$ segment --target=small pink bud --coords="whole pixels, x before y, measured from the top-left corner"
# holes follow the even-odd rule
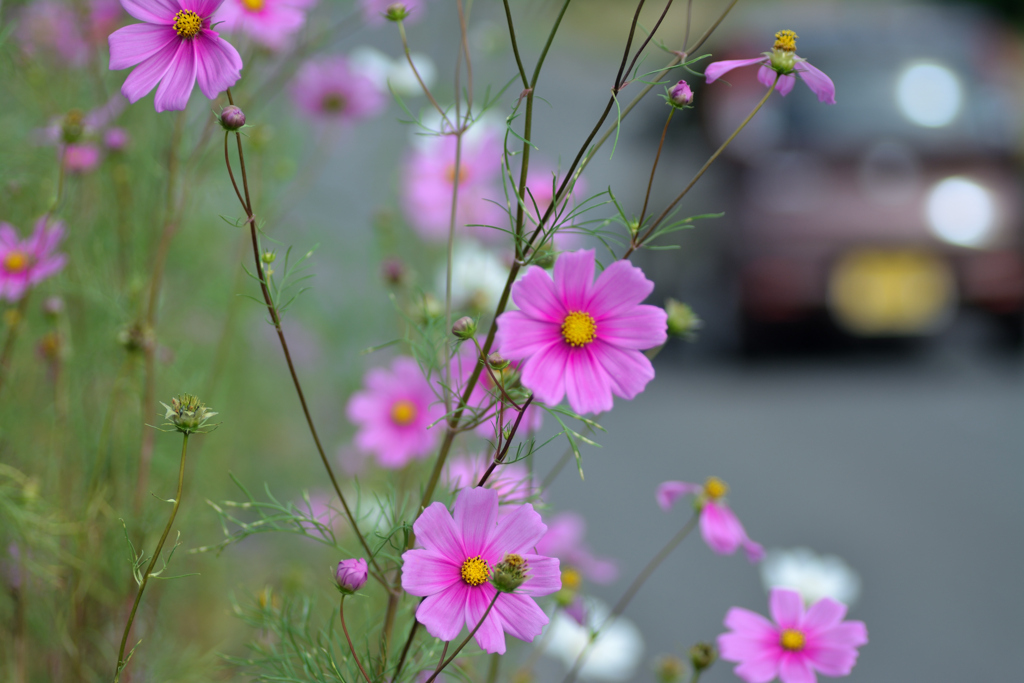
[[[339,562],[335,577],[340,590],[344,595],[350,595],[356,592],[366,583],[368,576],[368,566],[366,560],[361,558],[344,560]]]
[[[689,105],[693,102],[694,96],[692,91],[685,80],[681,80],[669,90],[669,99],[674,106],[681,107]]]
[[[236,131],[244,126],[246,121],[244,113],[238,106],[230,105],[222,111],[220,118],[221,125],[225,130],[232,131]]]

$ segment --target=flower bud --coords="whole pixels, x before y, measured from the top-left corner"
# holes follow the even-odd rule
[[[406,277],[406,269],[404,263],[398,258],[393,257],[384,260],[381,266],[381,273],[385,281],[391,285],[401,285]]]
[[[65,311],[65,301],[60,297],[55,295],[47,298],[43,304],[43,313],[49,317],[54,318],[58,317]]]
[[[509,366],[510,361],[504,358],[497,352],[492,352],[487,358],[488,365],[495,370],[502,370]]]
[[[689,653],[690,660],[693,667],[696,671],[702,671],[710,667],[718,657],[717,652],[712,644],[704,642],[699,642],[690,648]]]
[[[238,107],[234,105],[229,105],[222,110],[220,117],[220,123],[223,128],[228,131],[236,131],[243,127],[246,121],[244,112]]]
[[[475,334],[477,328],[474,320],[468,316],[464,316],[456,321],[453,325],[452,330],[453,335],[459,339],[466,340],[472,338]]]
[[[528,578],[527,572],[528,563],[520,554],[506,554],[504,560],[494,566],[491,576],[491,583],[499,592],[511,593],[525,582]]]
[[[703,326],[703,322],[688,305],[671,298],[666,301],[665,308],[667,315],[668,335],[678,337],[691,341],[695,340],[696,332]]]
[[[207,421],[218,413],[210,411],[196,396],[189,394],[183,394],[179,397],[173,398],[170,406],[162,403],[166,410],[164,418],[169,421],[165,425],[187,435],[193,433],[206,433],[212,430],[216,425],[206,425]]]
[[[84,115],[82,111],[77,109],[72,109],[66,115],[61,123],[61,137],[64,142],[70,144],[76,142],[82,135],[84,131]]]
[[[340,592],[344,595],[349,595],[353,594],[361,588],[366,583],[368,576],[368,566],[365,559],[360,558],[340,561],[336,571],[335,578]]]
[[[685,672],[685,666],[683,661],[677,657],[670,655],[665,655],[656,660],[654,669],[657,680],[661,683],[676,683],[681,680]]]
[[[273,263],[276,259],[276,253],[268,250],[269,251],[264,252],[261,259],[264,264],[269,264]]]
[[[385,18],[390,21],[397,22],[403,20],[409,16],[409,11],[403,3],[399,2],[398,3],[394,3],[388,6],[384,14]]]
[[[670,104],[678,108],[682,108],[692,104],[694,97],[693,92],[685,80],[681,80],[669,89],[668,94]]]

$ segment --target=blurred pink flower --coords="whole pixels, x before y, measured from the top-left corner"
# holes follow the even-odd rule
[[[402,4],[408,13],[404,23],[409,24],[414,23],[420,19],[423,15],[424,0],[358,0],[361,8],[365,22],[369,25],[381,25],[386,22],[385,15],[389,6],[396,4]]]
[[[16,36],[23,51],[31,57],[38,58],[44,53],[50,53],[69,66],[80,67],[88,62],[91,48],[101,43],[121,19],[122,14],[118,0],[91,0],[83,5],[82,11],[87,13],[87,21],[84,28],[81,16],[73,5],[55,0],[38,0],[28,4],[20,16]]]
[[[287,47],[289,39],[304,26],[306,19],[306,11],[314,5],[317,0],[226,0],[213,17],[213,23],[223,22],[223,30],[232,33],[244,33],[262,46],[275,51]]]
[[[497,465],[485,484],[485,488],[492,489],[498,493],[500,503],[504,506],[516,503],[522,503],[530,499],[537,490],[526,465],[520,462]],[[445,481],[453,492],[475,487],[492,462],[492,458],[487,453],[470,456],[462,456],[449,459],[444,474]]]
[[[749,66],[760,65],[757,75],[758,80],[766,87],[771,87],[774,82],[781,96],[786,96],[793,89],[796,79],[794,74],[798,74],[822,103],[835,104],[835,85],[828,76],[795,53],[795,44],[796,34],[791,31],[781,31],[776,34],[776,40],[773,50],[755,58],[714,62],[707,66],[705,72],[707,83],[711,83],[733,69]]]
[[[425,138],[413,152],[405,165],[403,204],[406,216],[412,226],[423,239],[440,242],[447,239],[451,217],[452,196],[456,184],[455,167],[457,140],[454,136],[445,135],[439,137]],[[463,137],[459,168],[456,227],[459,232],[492,242],[501,239],[506,233],[483,226],[509,227],[506,210],[493,201],[504,198],[498,184],[501,172],[502,143],[500,137],[490,129],[474,129]]]
[[[336,500],[334,496],[321,493],[308,494],[308,502],[304,499],[294,504],[296,508],[307,517],[309,521],[299,521],[299,525],[309,533],[329,538],[329,531],[335,531],[339,521],[338,516],[331,504]]]
[[[734,669],[735,674],[748,683],[766,683],[777,677],[784,683],[816,683],[816,672],[831,677],[847,676],[851,673],[859,654],[857,648],[868,642],[867,628],[862,621],[843,621],[847,609],[845,605],[830,598],[824,598],[815,603],[805,612],[799,592],[781,588],[773,588],[769,600],[770,611],[775,623],[752,611],[737,607],[730,608],[723,623],[730,631],[718,636],[718,647],[723,660],[740,663]]]
[[[347,405],[348,418],[360,427],[354,441],[358,447],[373,454],[382,467],[393,469],[404,467],[410,460],[426,458],[432,451],[443,429],[427,429],[431,424],[443,417],[445,408],[437,401],[433,390],[414,359],[407,357],[398,357],[392,362],[390,371],[382,368],[371,369],[364,378],[365,390],[353,394]]]
[[[761,545],[749,539],[742,525],[736,516],[725,503],[724,497],[728,490],[727,485],[716,477],[710,477],[703,486],[696,484],[679,481],[666,481],[659,485],[655,496],[659,506],[666,511],[670,510],[677,498],[691,494],[695,496],[695,506],[699,511],[700,517],[699,522],[702,536],[709,547],[718,554],[731,555],[742,546],[750,562],[759,562],[764,556],[764,551]]]
[[[130,136],[124,128],[114,127],[107,130],[104,134],[103,138],[104,146],[108,149],[115,152],[124,150],[130,142]]]
[[[159,85],[155,99],[156,112],[185,109],[197,80],[202,93],[211,100],[238,81],[243,64],[237,50],[211,29],[211,17],[224,0],[121,0],[126,12],[145,23],[128,25],[109,35],[110,70],[118,70],[137,66],[122,84],[121,91],[133,104]]]
[[[292,93],[299,108],[312,117],[324,121],[336,121],[351,123],[376,116],[386,108],[387,99],[370,78],[352,69],[347,59],[341,56],[331,56],[305,62],[298,71],[292,83]]]
[[[452,382],[454,391],[461,396],[466,385],[477,363],[478,356],[474,345],[463,343],[452,362]],[[470,395],[469,402],[470,407],[482,409],[490,405],[497,396],[498,390],[487,369],[482,367],[480,376]],[[544,410],[534,402],[528,407],[517,431],[518,436],[535,433],[543,424]],[[496,414],[478,426],[474,431],[483,438],[496,441],[499,420]],[[514,407],[506,405],[502,419],[502,428],[510,428],[517,418],[518,412]],[[508,374],[518,370],[519,363],[511,363],[504,371],[492,371],[499,379],[502,373]]]
[[[565,396],[576,413],[605,412],[613,408],[613,394],[630,400],[640,393],[654,376],[653,365],[641,351],[662,344],[667,340],[667,316],[663,309],[641,303],[655,287],[637,267],[624,260],[611,263],[594,282],[595,250],[581,250],[560,255],[554,265],[554,279],[539,266],[530,266],[523,278],[513,285],[512,296],[520,310],[505,312],[498,319],[498,348],[504,358],[525,360],[521,381],[544,403],[556,406]]]
[[[573,512],[562,512],[548,519],[548,531],[538,543],[536,549],[539,554],[556,557],[561,561],[563,572],[572,568],[588,579],[596,583],[605,584],[613,582],[618,576],[618,568],[615,560],[595,557],[584,541],[586,522],[582,516]]]
[[[66,261],[65,255],[53,253],[64,236],[64,224],[60,220],[48,225],[48,216],[44,216],[37,221],[35,230],[31,236],[23,241],[19,240],[17,233],[11,225],[0,221],[0,300],[19,301],[27,290],[63,268]]]
[[[94,170],[100,161],[100,149],[95,144],[89,143],[77,143],[66,145],[63,150],[62,157],[64,166],[67,171],[71,173],[85,173]]]
[[[498,517],[498,493],[487,488],[467,488],[460,492],[453,506],[454,518],[443,504],[436,502],[424,510],[413,526],[420,547],[403,553],[402,586],[410,595],[425,597],[416,610],[416,617],[433,637],[448,641],[454,640],[466,625],[470,630],[480,622],[496,591],[489,581],[492,569],[509,554],[519,554],[526,562],[528,579],[515,592],[501,594],[475,635],[476,643],[486,652],[505,654],[505,632],[529,643],[542,632],[549,619],[531,597],[551,594],[561,589],[559,560],[530,552],[547,530],[540,517],[530,504],[520,506],[510,514]]]

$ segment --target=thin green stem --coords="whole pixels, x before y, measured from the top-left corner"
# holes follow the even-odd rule
[[[438,667],[432,675],[423,683],[432,683],[444,669],[451,663],[474,636],[486,619],[501,593],[495,590],[495,594],[479,622],[474,627],[451,655],[440,663]]]
[[[669,111],[660,139],[655,159],[653,163],[642,209],[637,225],[642,227],[648,205],[653,182],[669,125],[676,108],[675,106],[670,106]]]
[[[446,124],[453,129],[456,128],[451,123],[445,112],[437,102],[423,80],[411,57],[411,52],[408,43],[403,21],[399,20],[397,23],[406,59],[425,95],[433,106],[439,113]]]
[[[348,631],[344,616],[344,601],[345,597],[343,594],[340,601],[339,614],[340,620],[345,637],[350,649],[353,659],[366,682],[367,683],[371,683],[370,679],[366,672],[357,655]]]
[[[181,500],[189,434],[184,432],[180,463],[177,489],[170,517],[143,576],[128,619],[125,627],[120,645],[117,666],[114,678],[114,683],[119,681],[120,675],[127,662],[124,657],[127,640],[140,602],[157,560],[160,556],[165,542],[174,522]]]
[[[486,683],[496,683],[499,671],[502,656],[497,653],[493,653],[490,657],[490,661],[487,679],[486,678]]]
[[[572,668],[563,680],[563,683],[572,683],[578,675],[601,631],[621,615],[632,599],[657,568],[688,535],[696,526],[699,520],[699,512],[695,512],[691,518],[682,528],[643,569],[616,604],[610,614],[596,630],[591,633],[590,640],[578,656]]]

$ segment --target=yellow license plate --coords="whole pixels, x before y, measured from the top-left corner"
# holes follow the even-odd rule
[[[929,253],[913,250],[858,250],[847,253],[835,265],[830,276],[828,297],[830,310],[838,323],[849,332],[863,336],[914,335],[932,332],[948,319],[956,299],[955,281],[948,265],[944,260]]]

